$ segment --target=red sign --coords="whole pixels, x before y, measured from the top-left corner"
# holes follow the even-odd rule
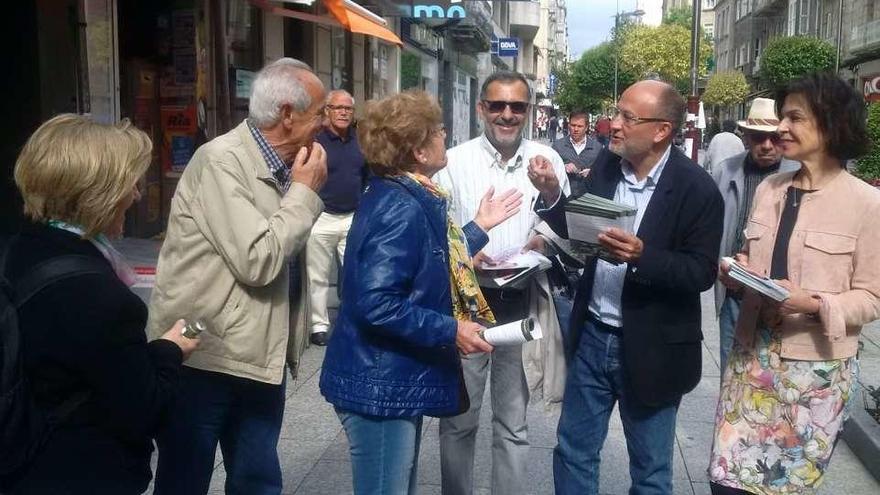
[[[880,74],[873,74],[871,75],[862,77],[862,87],[865,100],[869,102],[880,101]]]

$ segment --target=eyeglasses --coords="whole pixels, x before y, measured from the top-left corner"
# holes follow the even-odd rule
[[[434,135],[435,134],[441,134],[446,135],[446,128],[444,124],[440,124],[438,127],[433,130]]]
[[[772,132],[749,131],[745,134],[747,134],[748,139],[751,143],[756,145],[764,143],[768,138],[773,144],[777,144],[781,138],[779,134]]]
[[[326,105],[326,109],[333,111],[338,111],[347,113],[351,113],[354,111],[354,107],[350,106],[338,105]]]
[[[520,101],[486,100],[482,100],[484,107],[491,113],[500,113],[504,112],[505,108],[509,107],[512,113],[517,114],[525,114],[529,107],[529,103]]]
[[[615,107],[612,110],[612,121],[618,117],[622,118],[625,126],[633,126],[650,122],[660,122],[671,123],[671,121],[667,119],[651,117],[641,118],[627,111]]]

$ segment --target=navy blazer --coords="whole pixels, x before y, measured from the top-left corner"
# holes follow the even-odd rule
[[[624,364],[629,383],[636,397],[644,404],[658,406],[674,403],[698,384],[701,374],[701,312],[700,293],[712,287],[717,275],[717,264],[723,221],[723,202],[717,187],[705,171],[674,147],[641,221],[637,234],[644,244],[642,257],[627,269],[621,300]],[[611,199],[621,178],[620,157],[604,149],[598,158],[586,183],[587,192]],[[579,283],[570,320],[571,338],[567,345],[568,352],[573,353],[588,313],[597,259],[588,260]],[[539,214],[564,238],[568,235],[561,201],[553,209]]]
[[[329,402],[343,410],[368,415],[388,417],[441,416],[458,414],[467,399],[462,393],[460,358],[455,343],[457,323],[452,314],[446,202],[435,197],[409,177],[372,177],[355,214],[348,236],[343,265],[342,300],[339,315],[325,355],[320,382],[321,392]],[[472,254],[483,247],[489,237],[472,222],[464,228]]]

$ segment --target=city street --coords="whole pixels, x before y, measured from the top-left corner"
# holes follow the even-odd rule
[[[351,493],[351,474],[346,438],[332,408],[320,395],[318,384],[324,348],[310,347],[305,353],[299,378],[287,385],[288,398],[278,450],[284,477],[284,493],[302,495],[337,495]],[[703,326],[704,340],[703,379],[695,390],[683,398],[678,417],[674,472],[674,494],[705,495],[710,493],[706,475],[719,377],[718,358],[718,333],[711,291],[703,294]],[[529,411],[529,433],[532,459],[526,494],[553,494],[552,459],[558,411],[545,411],[542,405],[533,405]],[[843,493],[855,495],[880,493],[880,485],[853,454],[844,441],[837,445],[821,494]],[[599,490],[604,494],[626,494],[629,486],[628,459],[622,426],[615,412],[604,448]],[[419,494],[440,494],[438,420],[426,418],[419,462]],[[491,419],[488,410],[484,408],[478,440],[475,478],[479,495],[490,494],[491,450]],[[880,326],[876,322],[863,332],[864,347],[861,362],[863,383],[880,383]],[[159,247],[157,240],[125,239],[117,244],[135,266],[154,266]],[[217,464],[210,493],[223,493],[224,471],[218,448]],[[148,297],[148,290],[138,289],[139,296]],[[860,392],[856,403],[862,404]]]

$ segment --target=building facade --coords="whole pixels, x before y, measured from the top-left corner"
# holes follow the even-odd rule
[[[246,117],[251,80],[266,62],[288,55],[310,64],[328,89],[345,89],[352,93],[360,110],[363,102],[416,87],[437,95],[443,109],[450,147],[472,138],[482,132],[475,109],[482,80],[499,68],[524,72],[534,90],[541,90],[554,63],[564,62],[568,55],[564,0],[460,1],[403,2],[390,0],[155,0],[147,3],[130,0],[38,0],[14,3],[11,26],[22,32],[23,47],[12,87],[30,103],[19,108],[19,125],[3,148],[5,212],[20,211],[10,179],[15,158],[25,139],[41,122],[60,112],[82,113],[105,123],[128,117],[154,139],[154,159],[141,185],[145,198],[130,211],[125,235],[147,238],[163,231],[175,185],[196,147],[231,128]],[[500,54],[494,39],[516,40],[516,51]],[[532,117],[527,132],[532,133]]]

